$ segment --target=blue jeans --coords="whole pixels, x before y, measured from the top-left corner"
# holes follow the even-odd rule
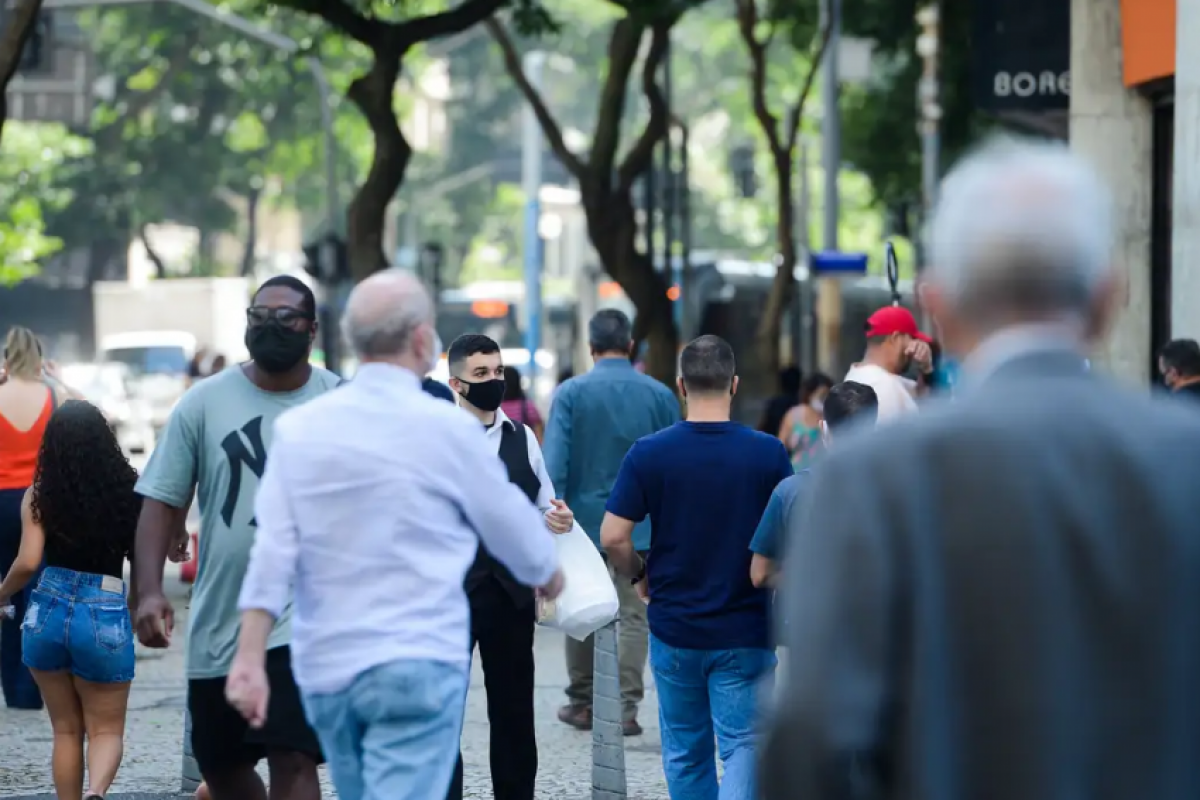
[[[109,684],[132,682],[135,670],[135,652],[131,621],[122,581],[116,578],[55,567],[46,567],[32,596],[21,628],[24,664],[32,669],[51,672],[67,671],[86,681]]]
[[[303,693],[307,718],[316,731],[340,800],[425,800],[442,795],[454,772],[469,680],[468,665],[414,660],[389,662],[358,675],[352,684],[340,692],[324,694]]]
[[[15,616],[11,619],[0,620],[0,686],[8,708],[40,710],[43,704],[40,693],[22,659],[21,625],[36,578],[25,588],[9,600],[15,609]],[[18,554],[21,535],[21,506],[25,493],[24,489],[0,489],[0,575],[7,574]]]
[[[759,691],[768,691],[777,660],[772,649],[695,650],[671,647],[651,634],[649,659],[658,692],[663,766],[671,800],[753,800],[757,798],[755,777]],[[724,767],[723,780],[718,784],[714,747],[714,733]]]

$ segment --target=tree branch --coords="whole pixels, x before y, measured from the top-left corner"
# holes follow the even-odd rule
[[[506,69],[533,110],[549,146],[556,157],[573,176],[580,180],[588,169],[587,165],[566,146],[561,128],[548,109],[538,90],[534,88],[525,74],[520,56],[502,24],[494,18],[489,18],[484,24],[502,52]]]
[[[402,40],[404,50],[416,44],[443,37],[461,33],[491,16],[505,4],[506,0],[463,0],[459,5],[446,11],[395,24]],[[322,3],[327,0],[315,0]]]
[[[767,71],[767,42],[759,39],[756,29],[759,21],[756,0],[736,0],[736,14],[739,31],[750,55],[750,74],[752,109],[765,135],[773,155],[780,153],[784,149],[780,135],[778,118],[771,112],[766,99]]]
[[[607,72],[601,91],[589,160],[598,175],[609,176],[612,171],[620,141],[621,125],[624,118],[629,78],[637,58],[645,26],[627,16],[614,23],[608,46]]]
[[[652,30],[652,40],[642,70],[642,88],[649,105],[650,117],[640,137],[631,148],[618,169],[619,187],[623,190],[629,189],[638,176],[650,168],[655,146],[668,133],[670,121],[670,107],[657,81],[659,69],[669,50],[671,29],[678,17],[675,17],[654,23]]]
[[[373,50],[383,45],[383,33],[387,30],[386,25],[382,25],[372,18],[358,12],[343,0],[280,0],[279,5],[322,18],[336,29],[348,37],[365,45]]]
[[[17,0],[14,6],[8,9],[5,15],[8,21],[0,40],[0,133],[7,118],[7,104],[6,99],[7,87],[17,71],[25,45],[34,29],[43,0]]]
[[[785,143],[788,151],[792,151],[796,145],[805,105],[815,83],[815,80],[830,43],[832,30],[827,24],[820,32],[809,49],[809,68],[804,81],[794,104],[789,108],[786,123]]]

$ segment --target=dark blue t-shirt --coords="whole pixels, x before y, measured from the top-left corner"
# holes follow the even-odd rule
[[[454,403],[455,399],[454,393],[449,387],[442,383],[431,377],[426,377],[422,382],[422,389],[427,393],[435,397]]]
[[[750,578],[750,542],[776,485],[794,472],[785,447],[778,439],[733,422],[707,423],[681,422],[636,442],[624,459],[605,510],[635,523],[650,516],[652,532],[647,568],[650,596],[648,615],[651,633],[671,647],[706,650],[769,647],[768,592],[753,587]]]

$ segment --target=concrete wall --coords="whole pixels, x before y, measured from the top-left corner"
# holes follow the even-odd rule
[[[1178,2],[1174,124],[1171,304],[1171,337],[1200,339],[1200,51],[1196,48],[1200,39],[1200,2]]]
[[[1119,265],[1125,271],[1127,290],[1115,323],[1094,360],[1097,366],[1121,378],[1143,384],[1150,378],[1151,326],[1151,240],[1152,116],[1149,101],[1123,86],[1120,0],[1072,0],[1070,146],[1090,159],[1106,179],[1116,198],[1116,253]]]

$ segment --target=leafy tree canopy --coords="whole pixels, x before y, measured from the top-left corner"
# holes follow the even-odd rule
[[[45,211],[61,208],[71,200],[71,191],[56,184],[55,171],[67,159],[85,156],[90,146],[88,141],[71,135],[62,126],[9,122],[0,141],[0,284],[10,285],[36,273],[38,261],[55,253],[61,247],[62,241],[46,233],[43,215]]]

